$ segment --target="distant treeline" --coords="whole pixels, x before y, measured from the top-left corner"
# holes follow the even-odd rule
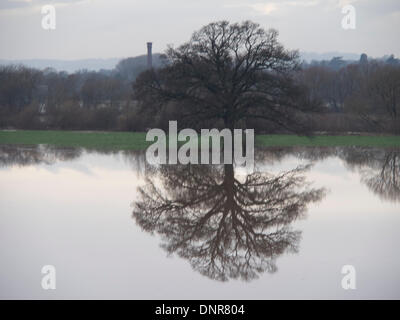
[[[391,55],[386,59],[368,59],[367,54],[362,54],[359,61],[355,62],[344,61],[340,57],[336,57],[329,61],[314,62],[310,64],[304,63],[298,75],[299,81],[306,86],[309,99],[316,101],[323,106],[324,114],[315,117],[314,129],[318,131],[366,131],[400,133],[400,60]]]
[[[39,129],[106,130],[143,131],[150,127],[166,127],[169,120],[179,119],[179,111],[173,104],[157,114],[146,112],[146,107],[136,102],[132,85],[138,75],[146,69],[146,57],[122,59],[114,70],[102,70],[98,72],[81,71],[74,73],[58,72],[53,69],[38,70],[21,66],[0,66],[0,128]],[[400,60],[392,56],[382,59],[369,59],[364,53],[358,61],[346,61],[338,57],[325,61],[303,62],[293,76],[303,88],[305,103],[317,105],[320,112],[311,114],[308,120],[313,131],[344,132],[352,131],[369,132],[400,133]],[[245,121],[244,126],[268,133],[283,130],[257,119]],[[168,62],[159,55],[153,55],[153,66],[157,68]]]

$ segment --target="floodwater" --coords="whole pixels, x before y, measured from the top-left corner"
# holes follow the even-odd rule
[[[168,165],[156,168],[147,166],[142,152],[101,152],[78,149],[59,149],[43,146],[0,146],[0,298],[69,299],[99,298],[146,299],[247,299],[316,298],[365,299],[400,298],[400,150],[372,148],[277,148],[256,150],[256,169],[251,173],[233,166],[198,166]],[[56,269],[56,290],[42,289],[42,268],[50,264]],[[343,289],[350,283],[355,285],[354,289]],[[355,269],[345,269],[341,269],[349,264]]]

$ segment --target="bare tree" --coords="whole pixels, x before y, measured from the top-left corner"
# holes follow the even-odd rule
[[[393,66],[389,65],[380,66],[372,75],[372,78],[370,82],[369,89],[375,98],[375,101],[382,107],[383,111],[387,114],[393,119],[398,119],[400,112],[400,67]]]
[[[278,32],[274,30],[264,30],[257,24],[249,21],[231,24],[225,21],[208,24],[192,35],[190,41],[175,49],[171,47],[165,52],[168,64],[162,68],[145,72],[140,75],[134,84],[135,98],[148,107],[162,107],[173,100],[178,105],[183,118],[193,123],[202,121],[222,120],[226,128],[234,128],[240,120],[248,118],[258,118],[273,122],[291,131],[301,131],[305,128],[298,120],[296,112],[304,110],[305,105],[299,105],[296,101],[302,91],[293,79],[293,71],[298,69],[298,51],[288,51],[278,41]]]
[[[11,66],[0,66],[0,106],[6,106],[16,111],[20,111],[26,106],[32,103],[35,89],[40,81],[41,75],[41,71],[21,66],[9,65]]]

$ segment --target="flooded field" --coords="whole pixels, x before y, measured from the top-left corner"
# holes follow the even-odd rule
[[[372,298],[400,298],[400,258],[398,252],[400,241],[400,149],[356,147],[317,148],[311,147],[263,148],[255,151],[256,163],[254,173],[231,165],[168,165],[153,167],[147,165],[142,151],[103,152],[82,149],[2,145],[0,149],[0,298],[64,299],[68,298],[191,299]],[[57,283],[56,290],[43,290],[41,268],[46,265],[55,266]],[[342,268],[347,265],[354,266],[356,289],[344,290]]]

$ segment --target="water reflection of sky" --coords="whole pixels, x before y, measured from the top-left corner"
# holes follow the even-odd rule
[[[277,271],[271,274],[266,272],[251,281],[232,280],[225,282],[215,281],[193,270],[186,260],[175,255],[170,258],[160,246],[161,239],[159,235],[152,236],[138,227],[132,217],[132,203],[141,199],[135,189],[144,185],[143,165],[135,154],[123,153],[69,152],[56,154],[51,150],[35,150],[23,156],[16,148],[0,151],[0,298],[9,298],[226,298],[262,299],[281,298],[400,298],[400,262],[396,249],[400,241],[400,203],[397,198],[388,199],[372,188],[366,183],[371,175],[382,172],[381,163],[389,163],[381,151],[368,151],[368,159],[362,160],[365,150],[344,151],[340,150],[326,154],[308,154],[298,150],[271,151],[256,161],[259,170],[276,174],[310,162],[314,164],[305,176],[317,188],[326,188],[327,194],[321,201],[308,204],[306,218],[292,222],[291,228],[301,231],[298,254],[282,254],[276,260]],[[41,267],[46,264],[55,265],[57,272],[57,288],[54,292],[41,290]],[[341,267],[346,264],[355,265],[357,272],[357,290],[346,291],[341,288]],[[396,187],[386,183],[384,188]]]

